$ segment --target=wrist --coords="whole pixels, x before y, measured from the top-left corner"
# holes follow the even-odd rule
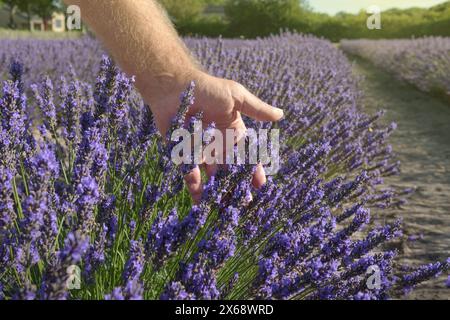
[[[179,97],[180,93],[187,88],[191,81],[198,81],[198,79],[203,78],[203,72],[195,68],[189,68],[180,72],[163,72],[155,75],[149,73],[136,76],[136,86],[147,104],[156,106],[158,102],[166,100],[171,97]]]

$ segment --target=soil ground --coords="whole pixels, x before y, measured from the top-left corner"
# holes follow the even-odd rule
[[[414,241],[405,240],[402,244],[403,251],[401,262],[417,265],[437,261],[443,261],[450,256],[450,105],[425,93],[419,91],[413,87],[400,81],[366,61],[353,57],[349,57],[354,64],[354,72],[363,77],[361,81],[361,87],[364,93],[363,104],[366,112],[373,113],[380,109],[387,110],[383,121],[389,123],[393,121],[398,124],[398,128],[389,140],[401,163],[401,174],[384,180],[386,183],[404,188],[415,187],[417,191],[402,208],[389,209],[381,218],[389,220],[395,216],[402,216],[406,236],[418,236],[420,240]],[[445,287],[447,273],[420,286],[406,298],[413,299],[450,299],[450,289]]]

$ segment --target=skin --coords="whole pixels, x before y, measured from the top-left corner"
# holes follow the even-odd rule
[[[67,5],[79,5],[83,21],[90,27],[125,73],[136,77],[136,86],[146,103],[149,104],[159,131],[165,136],[171,120],[177,113],[180,93],[186,89],[191,81],[196,82],[195,97],[195,104],[189,109],[188,116],[203,110],[203,121],[207,124],[215,121],[218,130],[235,129],[237,136],[242,136],[246,129],[240,114],[244,114],[258,121],[279,121],[283,116],[283,111],[263,102],[238,83],[230,80],[214,77],[203,71],[193,58],[174,28],[163,8],[155,0],[65,0]],[[185,176],[185,182],[194,202],[199,202],[203,189],[200,169],[198,167]],[[267,181],[263,168],[259,165],[254,173],[253,184],[257,189]],[[213,165],[209,165],[204,167],[208,176],[212,176],[217,168]]]

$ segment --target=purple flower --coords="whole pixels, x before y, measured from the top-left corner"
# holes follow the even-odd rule
[[[144,247],[142,243],[143,242],[131,240],[130,256],[125,266],[123,277],[126,282],[131,281],[138,281],[138,280],[144,269],[145,260],[145,256]]]
[[[124,296],[123,295],[122,288],[118,287],[113,289],[112,293],[105,295],[105,300],[125,300]]]
[[[0,104],[1,108],[0,112],[1,132],[0,150],[2,150],[4,164],[8,164],[11,168],[15,168],[15,164],[21,157],[21,153],[27,143],[25,134],[27,118],[25,114],[25,103],[22,98],[22,94],[18,86],[18,82],[7,81],[3,81],[3,95],[0,99]]]
[[[182,240],[181,227],[180,221],[179,221],[177,212],[174,208],[165,218],[162,212],[159,213],[153,223],[147,238],[146,249],[147,253],[151,258],[153,263],[158,267],[165,262],[167,258],[173,254],[177,249]]]
[[[449,261],[444,262],[440,262],[432,263],[425,265],[421,266],[412,272],[409,273],[402,276],[399,285],[404,288],[405,288],[405,292],[409,292],[413,287],[422,282],[431,278],[439,276],[443,272],[449,270]]]
[[[408,192],[385,184],[388,176],[399,173],[399,164],[387,141],[396,125],[385,126],[380,121],[383,112],[368,116],[359,107],[359,96],[348,60],[326,40],[289,33],[257,41],[186,39],[188,45],[209,74],[240,82],[266,102],[284,109],[286,118],[275,125],[281,129],[280,174],[269,178],[264,187],[256,191],[251,184],[254,166],[236,165],[221,168],[206,182],[200,203],[191,207],[188,193],[183,187],[183,175],[195,166],[176,166],[169,157],[175,142],[165,142],[156,129],[153,116],[133,86],[133,79],[127,78],[106,55],[100,60],[102,48],[94,39],[56,40],[50,42],[0,40],[0,64],[8,72],[7,62],[17,55],[27,68],[14,64],[9,73],[13,81],[4,81],[0,103],[0,274],[2,285],[0,299],[66,299],[71,298],[148,299],[387,299],[448,269],[448,261],[415,269],[398,267],[393,261],[395,253],[386,250],[384,244],[401,235],[400,221],[381,226],[370,225],[370,209],[403,205]],[[186,121],[189,109],[194,103],[195,86],[193,82],[180,97],[180,108],[165,136],[182,127],[193,131],[193,120],[205,120],[201,113]],[[68,291],[69,270],[81,271],[81,291]],[[373,267],[379,271],[380,286],[370,290],[368,283]],[[268,124],[260,123],[244,117],[246,127],[271,128]],[[206,129],[199,133],[208,140],[208,132],[215,124],[206,124]],[[32,82],[35,100],[26,98]],[[48,76],[42,79],[43,69]]]
[[[167,132],[166,137],[167,141],[172,141],[171,136],[173,131],[180,128],[183,128],[184,126],[186,114],[188,111],[189,107],[193,105],[195,99],[194,97],[195,83],[191,82],[189,86],[185,92],[181,93],[180,100],[181,104],[176,117],[172,120],[170,128]],[[171,144],[169,144],[167,154],[171,154],[172,149]]]
[[[62,111],[61,124],[63,129],[64,137],[73,145],[79,144],[80,139],[80,132],[81,130],[80,125],[81,103],[82,103],[80,83],[76,80],[72,81],[68,85],[64,79],[63,84],[60,90],[60,96],[61,104],[60,108]]]
[[[44,117],[43,116],[45,126],[53,132],[55,132],[57,128],[57,119],[56,108],[54,103],[53,94],[53,84],[50,78],[46,77],[41,88],[37,85],[32,85],[31,87],[40,109]]]
[[[115,288],[111,294],[109,294],[105,295],[105,300],[142,300],[143,298],[143,289],[142,284],[134,280],[129,280],[124,287],[119,287]]]
[[[12,182],[13,176],[12,171],[0,164],[0,230],[10,229],[17,216],[14,210],[14,205],[12,197]]]
[[[76,268],[87,251],[89,246],[89,239],[80,233],[69,233],[64,241],[64,246],[58,253],[53,263],[49,265],[44,275],[41,286],[39,290],[39,299],[58,300],[64,300],[68,298],[68,281],[71,281],[70,277],[73,272],[76,272]]]
[[[94,244],[90,244],[85,260],[84,274],[86,279],[93,280],[92,276],[98,267],[105,262],[106,258],[106,249],[108,239],[107,238],[108,228],[104,223]]]
[[[177,283],[177,281],[168,283],[160,298],[164,300],[185,300],[189,299],[191,300],[196,299],[207,300],[218,299],[220,293],[217,287],[216,279],[211,269],[206,266],[206,262],[203,256],[198,256],[195,262],[181,265],[178,277],[181,281]]]

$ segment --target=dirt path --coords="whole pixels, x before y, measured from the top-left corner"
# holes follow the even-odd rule
[[[402,164],[402,173],[398,176],[386,179],[386,183],[403,187],[417,187],[417,192],[409,199],[409,203],[401,209],[392,209],[386,216],[401,215],[404,221],[405,232],[408,236],[422,235],[422,238],[415,242],[407,241],[403,244],[404,252],[404,262],[416,264],[427,263],[438,260],[444,260],[450,256],[450,106],[399,81],[365,61],[349,57],[354,63],[354,72],[365,77],[361,84],[365,94],[364,103],[366,110],[372,113],[380,109],[386,109],[385,121],[390,122],[395,121],[398,125],[398,129],[390,141]],[[444,275],[421,286],[408,297],[415,299],[450,299],[450,289],[445,287],[445,280],[448,275]]]

